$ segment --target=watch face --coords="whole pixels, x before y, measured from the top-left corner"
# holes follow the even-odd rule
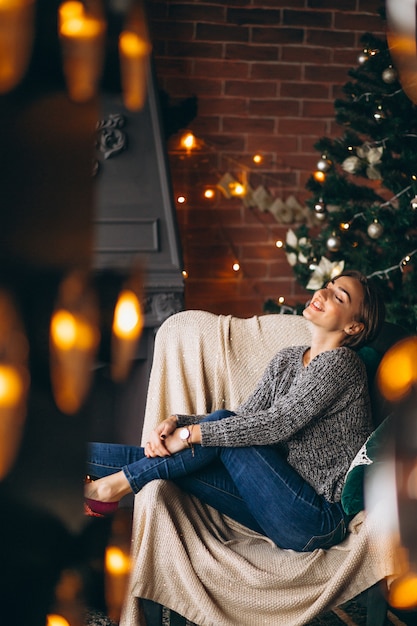
[[[190,432],[188,428],[183,428],[180,432],[180,434],[179,435],[181,440],[187,440],[190,436]]]

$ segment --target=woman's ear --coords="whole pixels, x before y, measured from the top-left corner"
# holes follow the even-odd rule
[[[364,329],[364,324],[361,322],[354,321],[352,322],[346,326],[344,330],[346,334],[351,335],[356,335],[363,331]]]

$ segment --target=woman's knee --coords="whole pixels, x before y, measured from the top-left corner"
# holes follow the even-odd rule
[[[201,421],[204,422],[213,421],[217,421],[231,416],[236,414],[232,411],[224,409],[219,409],[205,416]]]

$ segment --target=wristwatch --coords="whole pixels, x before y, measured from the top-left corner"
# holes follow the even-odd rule
[[[179,435],[180,439],[185,442],[189,448],[191,448],[193,458],[194,456],[194,447],[191,438],[193,426],[192,424],[190,428],[186,427],[184,427],[180,430]]]
[[[189,440],[191,436],[191,431],[189,428],[185,427],[184,427],[180,430],[179,435],[180,439],[183,441],[187,442],[187,445],[189,445]]]

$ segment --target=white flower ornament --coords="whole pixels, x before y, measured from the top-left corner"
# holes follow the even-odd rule
[[[344,268],[344,261],[331,262],[327,257],[321,257],[320,261],[314,270],[305,289],[314,291],[322,288],[324,284],[342,272]]]

